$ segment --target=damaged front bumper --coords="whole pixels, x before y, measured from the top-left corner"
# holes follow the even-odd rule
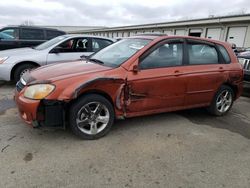
[[[39,126],[48,127],[65,128],[65,115],[66,103],[62,101],[54,100],[45,100],[47,99],[39,100],[34,100],[28,99],[24,97],[22,92],[15,91],[15,101],[16,103],[21,117],[26,123],[32,127],[41,127]]]

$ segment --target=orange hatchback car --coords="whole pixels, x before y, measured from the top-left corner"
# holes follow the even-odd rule
[[[64,128],[68,124],[74,133],[84,139],[96,139],[102,137],[110,131],[115,119],[120,119],[199,107],[206,107],[210,113],[219,116],[226,114],[232,106],[234,101],[242,94],[243,71],[229,44],[223,42],[191,37],[184,37],[157,35],[142,35],[124,39],[109,46],[91,56],[78,61],[51,65],[42,67],[25,74],[16,85],[15,99],[22,119],[33,127],[43,126]]]

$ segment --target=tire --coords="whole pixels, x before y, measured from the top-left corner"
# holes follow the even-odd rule
[[[208,110],[212,115],[218,116],[222,116],[228,113],[230,110],[233,104],[234,100],[234,92],[231,87],[224,85],[222,85],[215,95],[211,104]]]
[[[30,64],[29,64],[25,63],[27,64],[22,64],[17,67],[14,72],[14,76],[13,77],[15,82],[18,82],[23,74],[27,71],[35,68],[37,66]]]
[[[104,97],[100,95],[94,94],[89,94],[80,98],[71,105],[69,112],[69,121],[70,127],[73,133],[83,139],[90,140],[92,140],[100,138],[107,134],[110,130],[114,122],[115,113],[112,104]]]

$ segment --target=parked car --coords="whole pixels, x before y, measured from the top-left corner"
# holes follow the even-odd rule
[[[5,27],[1,29],[0,30],[0,50],[12,49],[15,48],[27,47],[36,46],[46,41],[61,35],[67,34],[63,31],[62,31],[55,29],[44,28],[40,27],[28,26],[12,26],[10,27]]]
[[[244,52],[239,53],[237,57],[238,57],[239,61],[243,67],[244,71],[244,80],[250,82],[250,48],[246,48]]]
[[[62,35],[39,45],[35,47],[29,48],[25,48],[15,49],[0,51],[0,80],[10,81],[13,80],[17,82],[23,74],[31,69],[37,68],[37,67],[53,63],[60,62],[75,60],[79,60],[81,55],[85,55],[87,56],[113,43],[114,39],[93,36],[83,35]]]
[[[141,35],[121,40],[103,49],[87,59],[76,62],[71,62],[42,67],[25,74],[17,84],[15,98],[22,119],[33,127],[45,126],[54,127],[64,127],[67,121],[74,133],[84,139],[97,139],[108,133],[113,124],[115,119],[122,119],[132,117],[172,111],[200,107],[207,107],[210,113],[219,116],[226,114],[231,108],[235,100],[240,96],[242,91],[243,70],[229,44],[222,42],[192,37],[164,36],[145,36]]]

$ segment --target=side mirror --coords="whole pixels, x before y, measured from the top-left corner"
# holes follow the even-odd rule
[[[50,52],[51,53],[60,53],[62,48],[57,46],[58,47],[53,48]]]
[[[134,65],[132,70],[133,70],[134,73],[138,73],[139,69],[138,65],[136,65],[138,64]]]

